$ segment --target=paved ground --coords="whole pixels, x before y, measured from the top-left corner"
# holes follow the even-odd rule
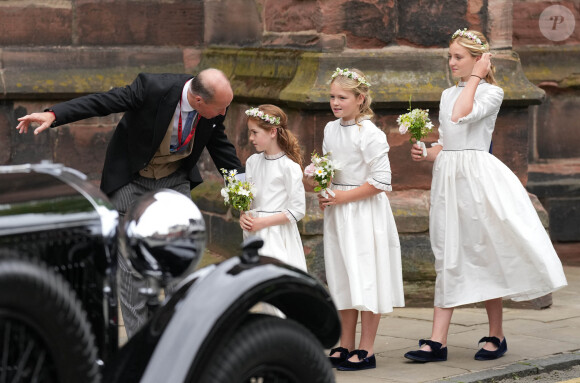
[[[570,368],[561,370],[555,370],[538,374],[521,377],[513,378],[515,377],[506,378],[498,381],[495,383],[558,383],[580,383],[580,365],[577,365]]]
[[[510,308],[504,308],[504,329],[508,344],[508,353],[498,360],[483,362],[474,360],[473,356],[478,349],[477,342],[481,337],[487,335],[487,317],[483,308],[457,308],[454,313],[448,341],[449,355],[447,362],[420,364],[409,361],[403,357],[403,353],[417,348],[417,339],[430,337],[433,308],[401,308],[383,317],[380,324],[375,348],[377,359],[377,369],[355,372],[336,371],[336,383],[377,383],[382,382],[405,383],[438,382],[458,383],[497,382],[502,379],[517,376],[532,375],[530,382],[553,382],[580,383],[580,379],[571,379],[580,369],[572,370],[565,379],[558,380],[558,376],[543,379],[540,373],[580,365],[580,242],[555,246],[564,264],[569,285],[553,294],[553,304],[550,308],[542,310]],[[121,343],[126,341],[124,328],[120,327]]]
[[[453,316],[448,342],[449,356],[446,362],[419,364],[409,361],[403,357],[403,353],[417,348],[417,339],[430,337],[432,314],[432,308],[402,308],[382,317],[375,346],[377,369],[357,372],[336,371],[336,383],[367,383],[390,382],[408,383],[431,382],[496,382],[500,379],[517,375],[536,375],[540,372],[580,365],[580,243],[556,247],[563,261],[569,285],[565,288],[553,293],[553,306],[543,310],[504,308],[504,329],[508,345],[508,353],[498,360],[483,362],[474,360],[473,356],[478,349],[477,342],[481,337],[487,335],[487,317],[483,308],[457,308]]]

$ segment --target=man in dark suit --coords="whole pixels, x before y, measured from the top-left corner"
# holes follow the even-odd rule
[[[19,123],[16,128],[21,133],[27,133],[30,123],[40,124],[34,131],[35,135],[49,128],[92,117],[125,112],[116,128],[107,150],[100,187],[107,194],[118,211],[123,215],[139,196],[149,191],[169,187],[189,197],[191,189],[202,182],[197,163],[204,148],[208,151],[217,168],[243,170],[235,148],[227,138],[223,123],[227,109],[233,99],[233,92],[228,79],[221,71],[212,68],[201,71],[196,77],[183,74],[139,74],[132,84],[105,92],[88,95],[55,105],[44,112],[27,115],[18,119]],[[130,337],[147,319],[146,298],[138,293],[139,287],[145,286],[145,281],[128,266],[122,256],[118,257],[121,276],[121,305],[127,333]]]

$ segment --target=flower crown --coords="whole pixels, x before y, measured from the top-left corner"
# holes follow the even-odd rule
[[[362,76],[361,76],[355,72],[350,71],[348,68],[343,69],[337,68],[336,69],[332,75],[333,79],[339,75],[347,77],[354,80],[357,80],[359,84],[363,84],[369,87],[372,85]]]
[[[467,31],[467,28],[462,29],[464,30],[458,29],[452,36],[452,40],[459,36],[473,41],[479,44],[485,49],[487,45],[481,41],[481,39],[472,33]]]
[[[247,110],[246,109],[245,114],[251,117],[253,117],[261,119],[273,125],[280,125],[280,117],[277,117],[271,116],[265,113],[258,108],[251,108]]]

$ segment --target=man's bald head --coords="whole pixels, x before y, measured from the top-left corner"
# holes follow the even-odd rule
[[[218,115],[224,115],[227,108],[233,100],[233,91],[230,82],[223,72],[214,68],[208,68],[200,72],[197,76],[192,79],[190,86],[190,93],[187,98],[191,97],[190,103],[204,118],[212,118]]]
[[[201,71],[192,81],[190,85],[190,90],[193,95],[199,95],[207,102],[212,102],[217,93],[229,93],[233,94],[229,80],[221,70],[213,68],[209,68]]]

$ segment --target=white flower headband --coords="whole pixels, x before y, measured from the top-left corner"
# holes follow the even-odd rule
[[[473,41],[479,44],[485,49],[487,45],[481,41],[481,39],[472,33],[467,31],[467,28],[462,29],[464,30],[458,29],[452,36],[452,40],[459,36]]]
[[[245,114],[251,117],[253,117],[261,119],[273,125],[280,125],[280,117],[277,117],[271,116],[265,113],[258,108],[251,108],[247,110],[246,109]]]
[[[343,69],[337,68],[336,69],[332,75],[332,79],[338,76],[339,75],[347,77],[354,80],[357,80],[359,84],[363,84],[367,86],[368,87],[372,86],[371,85],[366,79],[355,72],[350,71],[348,68]]]

